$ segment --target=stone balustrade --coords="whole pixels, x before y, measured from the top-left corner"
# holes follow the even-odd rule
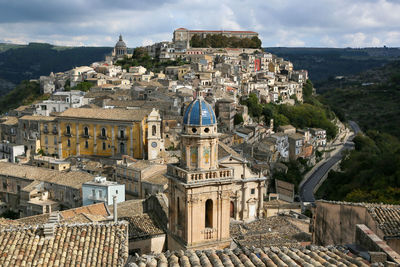
[[[234,170],[231,168],[221,168],[214,170],[209,170],[189,171],[181,168],[176,165],[170,164],[167,168],[167,175],[175,177],[186,183],[192,183],[212,180],[232,178],[234,177]]]

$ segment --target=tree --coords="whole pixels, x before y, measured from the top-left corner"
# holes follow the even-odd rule
[[[236,113],[234,117],[234,125],[237,125],[244,122],[244,120],[242,114],[238,113]]]

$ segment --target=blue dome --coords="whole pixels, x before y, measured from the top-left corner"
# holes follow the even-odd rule
[[[201,98],[197,98],[189,104],[189,105],[185,111],[184,115],[183,122],[186,125],[199,125],[197,126],[211,125],[216,123],[216,117],[214,112],[213,109],[210,104],[209,104]]]

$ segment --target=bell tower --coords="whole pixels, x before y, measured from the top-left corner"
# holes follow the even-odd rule
[[[160,158],[160,154],[164,149],[164,144],[161,135],[161,118],[159,112],[153,108],[152,112],[149,115],[147,119],[147,159],[151,161],[156,160]]]
[[[166,175],[169,181],[169,223],[168,250],[182,249],[223,248],[229,246],[231,241],[229,232],[230,212],[230,186],[233,182],[233,168],[218,166],[218,138],[216,116],[211,106],[199,94],[196,99],[190,103],[184,113],[183,126],[181,137],[181,158],[178,164],[169,164]]]

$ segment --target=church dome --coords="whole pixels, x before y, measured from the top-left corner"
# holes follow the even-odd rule
[[[198,97],[198,98],[191,102],[184,112],[183,124],[187,125],[191,125],[202,126],[216,124],[216,117],[214,112],[212,106],[205,101],[202,97]]]
[[[122,35],[119,36],[119,40],[116,44],[115,47],[122,48],[126,48],[126,45],[122,38]]]

